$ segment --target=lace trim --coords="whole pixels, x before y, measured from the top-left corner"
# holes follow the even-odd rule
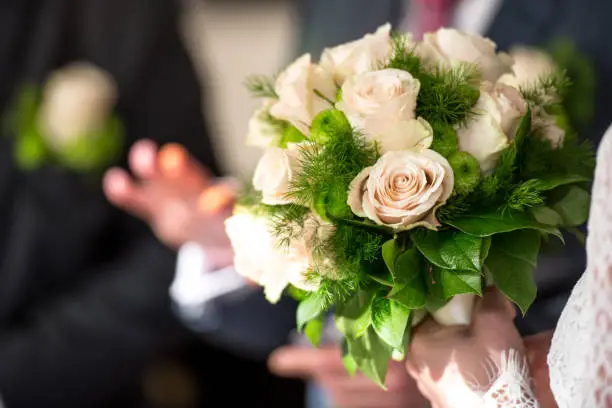
[[[523,354],[516,350],[502,351],[500,367],[496,367],[493,361],[489,361],[488,372],[491,381],[494,368],[499,374],[482,398],[483,400],[483,407],[510,408],[538,408],[539,406],[531,386],[531,380],[527,361]]]

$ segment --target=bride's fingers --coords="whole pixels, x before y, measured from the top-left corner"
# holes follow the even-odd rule
[[[144,139],[136,142],[131,148],[129,154],[129,166],[132,172],[138,177],[142,179],[147,180],[154,178],[158,172],[157,165],[157,152],[158,148],[156,143],[148,139]]]
[[[102,184],[104,193],[108,200],[114,205],[142,219],[147,219],[151,213],[147,201],[139,187],[134,182],[127,172],[119,168],[115,167],[110,169],[105,173]]]

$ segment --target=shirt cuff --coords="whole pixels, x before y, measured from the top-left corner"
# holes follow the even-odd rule
[[[198,327],[204,327],[208,326],[212,329],[218,326],[219,317],[216,311],[215,302],[222,297],[226,299],[251,288],[244,277],[237,274],[232,266],[218,270],[212,270],[205,249],[196,243],[191,242],[184,245],[179,249],[175,276],[170,288],[170,296],[176,307],[177,313],[191,326],[194,321],[198,321]]]

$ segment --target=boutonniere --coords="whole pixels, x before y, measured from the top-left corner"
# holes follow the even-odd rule
[[[124,127],[113,111],[117,98],[117,87],[109,74],[95,66],[87,63],[76,63],[67,66],[53,73],[41,89],[31,85],[24,86],[8,119],[14,139],[14,157],[19,166],[25,170],[33,170],[44,164],[49,163],[78,172],[91,172],[101,170],[116,160],[122,149],[124,136]]]

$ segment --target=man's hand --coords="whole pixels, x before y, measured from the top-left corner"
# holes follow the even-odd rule
[[[330,347],[318,349],[298,346],[288,346],[279,349],[272,354],[269,361],[270,370],[279,376],[295,378],[312,379],[326,391],[331,396],[334,406],[350,408],[422,408],[427,406],[427,402],[420,394],[413,379],[408,375],[402,363],[390,361],[386,381],[387,391],[383,390],[360,372],[352,377],[348,374],[343,364],[339,347]]]
[[[132,146],[129,156],[129,166],[134,177],[119,168],[111,168],[104,176],[103,187],[107,198],[115,205],[147,222],[160,240],[170,247],[176,248],[188,241],[195,241],[207,249],[207,253],[213,254],[215,266],[220,267],[230,265],[232,254],[228,239],[225,233],[224,220],[230,213],[235,191],[233,187],[227,184],[215,184],[209,172],[197,163],[182,146],[174,144],[165,145],[160,151],[154,141],[142,140]]]

